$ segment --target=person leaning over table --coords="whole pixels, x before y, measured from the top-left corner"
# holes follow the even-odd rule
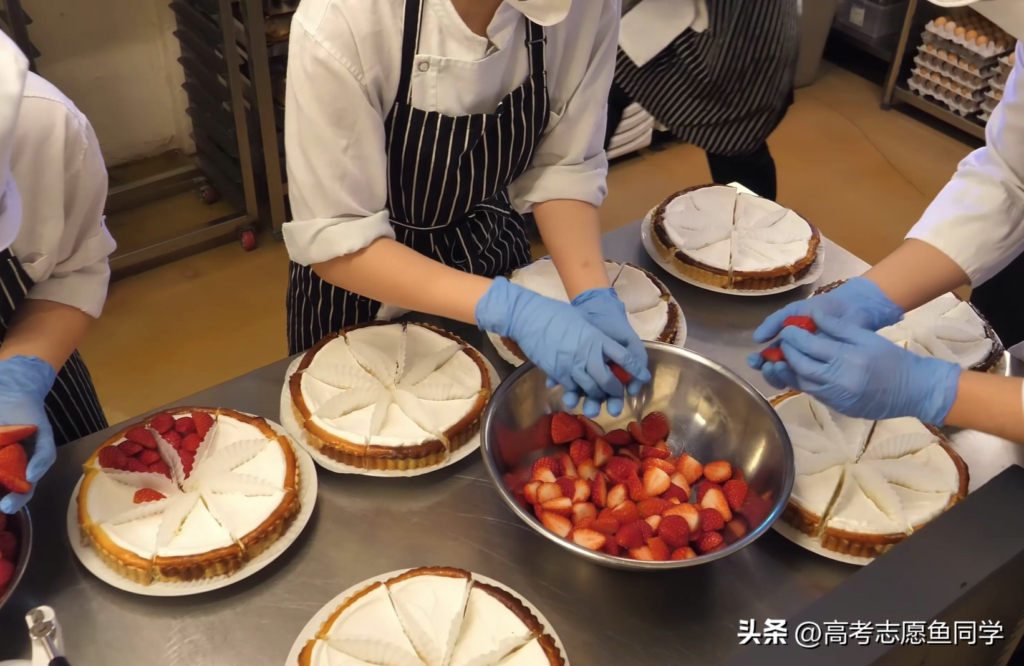
[[[27,481],[35,484],[55,461],[55,447],[108,427],[87,368],[76,350],[93,318],[99,316],[105,301],[110,274],[107,258],[116,245],[104,226],[103,211],[107,190],[107,175],[97,140],[87,119],[54,86],[27,70],[25,57],[6,36],[0,35],[0,150],[2,156],[4,189],[0,225],[0,425],[23,424],[38,426],[26,473]],[[0,512],[15,513],[31,499],[32,493],[8,495],[0,501]]]
[[[903,245],[861,277],[852,279],[835,290],[786,307],[770,316],[755,332],[755,341],[766,342],[779,335],[786,362],[766,363],[756,354],[749,360],[775,388],[792,387],[805,392],[849,416],[877,419],[912,416],[928,423],[974,429],[1024,443],[1023,380],[963,370],[957,364],[913,354],[874,332],[899,321],[905,312],[957,287],[984,283],[1024,252],[1024,74],[1018,65],[1010,75],[1003,98],[986,126],[986,145],[969,155],[908,235]],[[810,315],[819,329],[815,335],[794,327],[783,328],[783,320],[790,315]],[[1021,307],[1024,283],[1004,307]],[[1024,43],[1017,44],[1016,61],[1024,60]]]
[[[615,361],[633,376],[631,392],[650,379],[644,346],[627,321],[624,306],[610,286],[601,251],[597,209],[606,195],[607,160],[603,148],[607,96],[614,68],[620,8],[615,0],[303,0],[293,19],[290,41],[285,136],[290,197],[294,220],[282,228],[291,259],[287,306],[290,353],[303,352],[328,333],[383,316],[382,303],[477,324],[481,329],[512,338],[554,383],[564,386],[569,407],[585,395],[584,412],[595,417],[605,399],[612,414],[621,412],[623,387],[606,365]],[[572,303],[563,304],[512,284],[503,277],[532,260],[521,213],[531,209]]]

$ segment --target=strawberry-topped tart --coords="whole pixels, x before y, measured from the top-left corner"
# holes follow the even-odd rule
[[[190,581],[233,573],[279,538],[299,510],[297,465],[290,443],[261,418],[225,409],[179,408],[157,414],[144,423],[131,425],[104,443],[84,465],[85,473],[78,496],[78,522],[84,538],[108,567],[138,584]]]

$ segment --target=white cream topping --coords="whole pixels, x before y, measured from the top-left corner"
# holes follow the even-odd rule
[[[919,355],[934,357],[957,363],[966,369],[983,362],[991,353],[995,343],[986,336],[984,323],[970,305],[961,301],[949,292],[906,314],[903,321],[879,331],[880,335]]]
[[[474,587],[470,594],[460,636],[452,657],[451,666],[487,666],[496,663],[512,651],[526,643],[531,637],[532,632],[516,615],[497,599],[478,587]]]
[[[332,647],[325,641],[321,640],[317,640],[314,645],[311,657],[311,664],[318,666],[374,666],[367,662],[353,657]]]
[[[534,639],[501,661],[497,666],[545,666],[551,663],[540,643],[539,639]]]
[[[416,364],[453,346],[452,340],[426,328],[413,324],[391,324],[357,329],[325,345],[314,357],[308,370],[302,374],[301,389],[306,405],[314,415],[311,420],[318,426],[338,437],[352,442],[391,447],[414,446],[434,439],[464,418],[475,407],[482,382],[481,370],[467,353],[456,353],[412,387],[397,378],[399,354],[404,356],[404,373],[419,372]],[[473,392],[471,397],[445,400],[429,400],[414,394],[413,389],[422,384],[455,384],[455,394],[466,395],[465,388]],[[345,400],[350,393],[353,405],[362,402],[365,406],[332,418],[316,415],[330,400]],[[327,383],[332,373],[359,378],[360,382],[350,388]],[[383,382],[370,371],[383,374],[383,365],[390,369],[391,377]],[[418,412],[409,406],[416,404],[421,408]]]
[[[442,576],[420,575],[390,585],[389,590],[395,609],[404,628],[420,656],[431,666],[444,666],[452,654],[462,623],[470,589],[470,581],[466,578],[455,578]]]
[[[353,602],[333,623],[327,637],[331,646],[354,657],[385,666],[419,666],[423,663],[416,655],[416,651],[404,631],[385,586],[381,585]]]
[[[825,471],[815,474],[798,474],[795,479],[791,496],[791,500],[795,501],[798,505],[819,517],[823,516],[833,496],[842,476],[842,465],[836,465]]]

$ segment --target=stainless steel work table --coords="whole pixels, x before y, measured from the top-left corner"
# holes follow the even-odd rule
[[[143,665],[238,666],[282,664],[299,631],[319,608],[337,594],[361,580],[404,567],[445,564],[488,575],[512,587],[535,603],[555,626],[575,666],[650,663],[720,663],[736,646],[740,618],[786,618],[823,595],[859,569],[806,552],[772,531],[741,553],[706,566],[658,574],[629,573],[602,568],[578,559],[524,527],[495,492],[479,455],[421,478],[391,480],[338,475],[320,470],[317,508],[301,538],[270,567],[226,589],[190,597],[152,598],[122,592],[97,580],[78,563],[70,549],[65,524],[67,506],[83,462],[108,435],[107,431],[62,448],[57,462],[39,486],[32,507],[37,542],[27,574],[0,617],[0,659],[29,656],[22,615],[37,604],[53,605],[61,620],[70,661],[81,666]],[[734,369],[769,396],[772,390],[744,362],[755,347],[750,334],[764,317],[791,300],[809,296],[810,286],[781,295],[752,298],[717,294],[686,285],[659,270],[641,248],[638,223],[604,236],[605,256],[652,269],[669,286],[683,308],[688,325],[686,346]],[[284,360],[184,399],[177,404],[229,407],[278,419],[280,392],[288,360]],[[970,465],[972,490],[1012,463],[1024,463],[1024,448],[976,433],[958,433],[955,446]],[[823,283],[861,273],[867,265],[843,249],[827,243]],[[440,322],[485,352],[504,376],[509,370],[480,332],[469,326]]]

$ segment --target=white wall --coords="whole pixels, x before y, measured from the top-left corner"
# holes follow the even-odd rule
[[[176,149],[191,151],[189,135],[191,124],[185,111],[187,101],[180,85],[183,79],[182,69],[176,60],[180,53],[174,32],[174,15],[168,7],[170,0],[23,0],[23,6],[34,22],[29,28],[30,37],[43,54],[37,63],[39,73],[60,88],[90,119],[98,135],[108,166]]]

